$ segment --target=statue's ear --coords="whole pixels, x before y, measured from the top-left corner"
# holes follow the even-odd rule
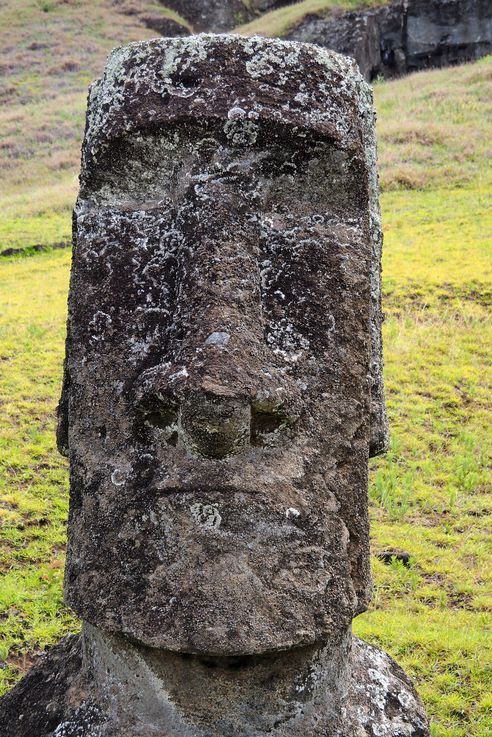
[[[70,379],[66,357],[64,365],[64,373],[62,389],[60,400],[57,409],[57,424],[56,437],[58,449],[61,455],[68,457],[69,452],[68,431],[68,411],[69,395]]]

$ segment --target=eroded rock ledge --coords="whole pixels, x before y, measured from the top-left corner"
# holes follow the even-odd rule
[[[291,0],[160,0],[160,4],[177,12],[190,23],[195,32],[202,31],[212,31],[217,32],[230,30],[236,26],[249,21],[266,12],[291,4]]]
[[[290,39],[314,43],[350,56],[356,60],[364,77],[371,81],[378,76],[391,77],[433,67],[444,67],[478,59],[492,52],[492,3],[488,0],[398,0],[386,6],[355,12],[336,14],[332,12],[306,15],[288,35]]]

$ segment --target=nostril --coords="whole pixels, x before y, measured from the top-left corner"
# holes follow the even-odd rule
[[[164,405],[156,400],[155,407],[150,408],[146,407],[140,407],[140,411],[143,421],[146,425],[156,429],[161,435],[162,439],[172,446],[176,448],[178,440],[178,409],[176,406]]]
[[[275,432],[276,430],[280,428],[283,423],[283,418],[270,412],[253,411],[252,416],[252,433],[258,435]]]
[[[156,411],[151,411],[144,414],[145,421],[152,426],[161,429],[166,429],[177,424],[178,416],[177,410],[170,408],[164,408]]]
[[[287,415],[279,408],[252,407],[251,420],[251,444],[257,446],[266,446],[275,444],[279,437],[279,432],[285,428],[289,423]]]
[[[185,367],[167,365],[158,365],[144,371],[139,377],[134,387],[131,399],[136,415],[136,422],[142,437],[149,437],[150,430],[154,442],[165,442],[177,448],[179,436],[179,421],[181,401],[177,389],[182,389],[182,383],[187,380],[188,374]]]
[[[177,447],[178,441],[178,432],[177,428],[178,418],[177,412],[173,412],[171,410],[162,412],[155,411],[144,414],[144,420],[146,424],[158,430],[161,434],[166,443],[174,447]]]
[[[178,441],[178,432],[174,430],[167,439],[167,443],[173,447],[177,447]]]

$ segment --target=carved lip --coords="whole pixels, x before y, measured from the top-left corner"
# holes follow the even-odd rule
[[[259,464],[256,459],[249,459],[242,454],[235,457],[235,462],[228,463],[221,460],[198,462],[194,461],[174,468],[170,467],[162,468],[160,472],[156,469],[155,474],[149,484],[158,496],[162,497],[181,494],[200,496],[206,494],[216,494],[220,496],[228,496],[240,494],[263,496],[270,499],[274,496],[296,499],[299,494],[299,488],[305,485],[306,479],[303,459],[297,454],[290,453],[272,456],[263,464]]]
[[[235,477],[227,478],[214,476],[208,479],[195,475],[187,481],[180,479],[171,479],[151,484],[158,494],[163,498],[175,495],[186,495],[198,498],[208,495],[227,497],[241,495],[256,496],[271,499],[276,496],[280,498],[298,498],[299,491],[293,483],[294,479],[280,476],[276,474],[271,476],[271,482],[264,475],[258,474],[258,476],[252,476],[246,480]]]
[[[266,489],[247,487],[233,484],[217,485],[213,483],[206,484],[202,484],[184,485],[174,484],[163,486],[158,484],[156,488],[166,496],[181,494],[199,495],[212,492],[221,495],[244,494],[266,494]]]

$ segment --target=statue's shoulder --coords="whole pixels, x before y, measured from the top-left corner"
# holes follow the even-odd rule
[[[0,733],[6,737],[51,737],[63,719],[68,707],[69,693],[80,670],[81,662],[81,645],[79,636],[72,635],[67,637],[41,657],[20,682],[0,700]]]
[[[350,724],[350,730],[343,733],[339,737],[367,737],[368,735],[383,734],[387,737],[398,737],[403,734],[412,737],[429,737],[428,721],[421,701],[410,680],[401,667],[385,652],[355,637],[352,646],[350,665],[351,676],[345,702],[345,724]]]

